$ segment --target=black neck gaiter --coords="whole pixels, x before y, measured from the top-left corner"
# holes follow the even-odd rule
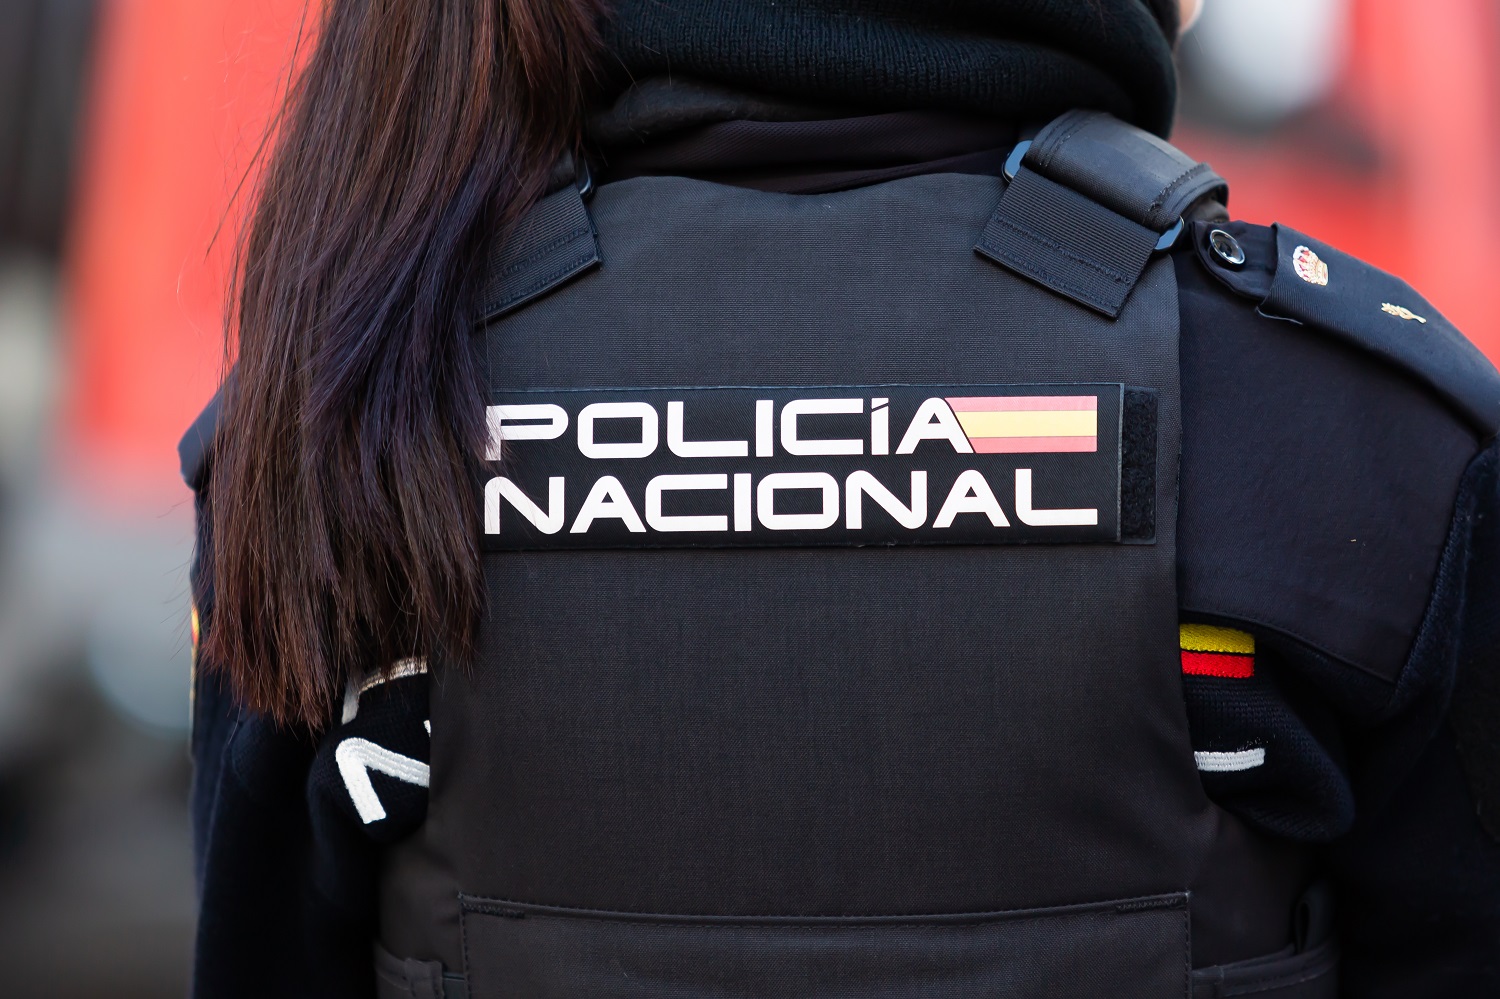
[[[845,109],[851,113],[927,110],[975,113],[1008,121],[1045,121],[1071,108],[1099,108],[1164,136],[1169,132],[1177,95],[1171,48],[1177,29],[1177,0],[618,0],[607,37],[610,53],[605,62],[615,94],[636,80],[680,75],[728,88],[804,105]]]

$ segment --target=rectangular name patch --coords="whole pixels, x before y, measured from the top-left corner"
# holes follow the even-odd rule
[[[553,390],[497,394],[487,411],[491,460],[498,462],[484,489],[484,547],[503,550],[675,547],[834,546],[1115,542],[1120,539],[1122,386],[1117,384]]]

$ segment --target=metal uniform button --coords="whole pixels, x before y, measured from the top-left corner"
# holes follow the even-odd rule
[[[1211,250],[1225,265],[1235,268],[1243,266],[1246,261],[1244,250],[1237,240],[1227,231],[1220,229],[1215,229],[1210,232],[1208,237]]]

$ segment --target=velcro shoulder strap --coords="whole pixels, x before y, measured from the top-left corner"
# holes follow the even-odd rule
[[[1039,133],[1024,156],[1023,165],[1056,182],[1069,186],[1117,213],[1160,234],[1173,227],[1189,207],[1203,197],[1217,195],[1221,201],[1227,201],[1227,183],[1206,164],[1195,161],[1161,138],[1098,111],[1071,111],[1055,120]]]
[[[1045,287],[1112,318],[1118,316],[1154,252],[1169,247],[1181,230],[1183,214],[1196,202],[1209,196],[1227,202],[1227,183],[1207,165],[1196,162],[1160,138],[1098,111],[1071,111],[1050,123],[1028,144],[1019,145],[1007,167],[1008,188],[975,249],[979,253]]]
[[[575,175],[571,158],[566,158],[554,172],[554,188],[523,218],[510,238],[493,248],[488,264],[485,292],[480,317],[482,322],[491,321],[551,291],[602,263],[596,233],[585,202],[592,190],[592,181],[585,167]]]

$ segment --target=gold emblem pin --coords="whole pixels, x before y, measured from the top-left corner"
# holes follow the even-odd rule
[[[1382,303],[1382,310],[1387,313],[1405,320],[1414,320],[1422,324],[1427,324],[1427,319],[1422,316],[1416,314],[1404,306],[1399,306],[1389,303]]]
[[[1292,258],[1295,273],[1303,280],[1313,285],[1327,286],[1329,278],[1329,272],[1327,264],[1311,249],[1304,245],[1300,245],[1293,251]]]

